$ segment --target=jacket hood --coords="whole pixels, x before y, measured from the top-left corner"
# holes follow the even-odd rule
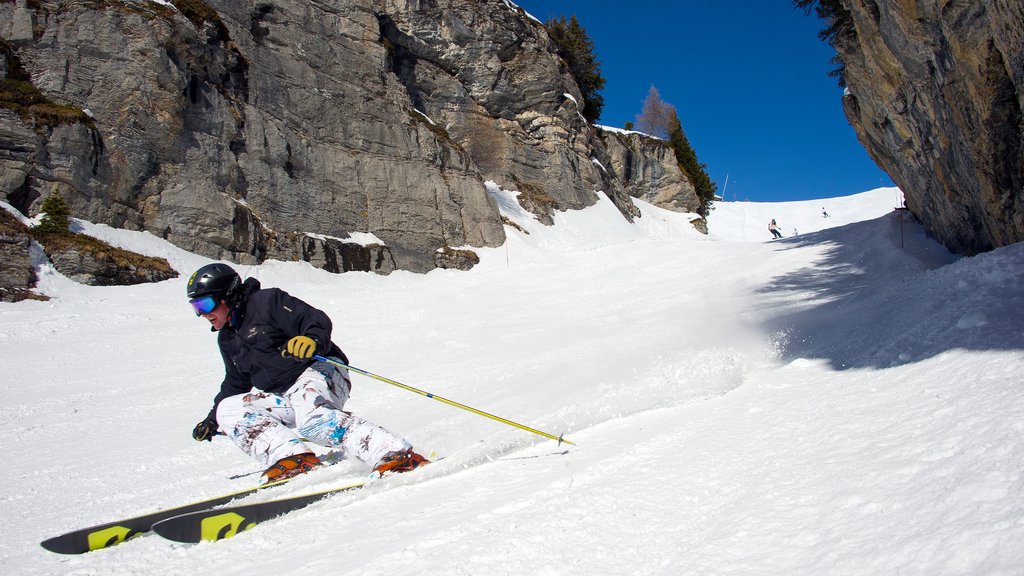
[[[243,283],[241,289],[241,295],[233,305],[229,322],[232,327],[236,328],[241,325],[245,316],[246,306],[250,296],[261,288],[260,282],[255,278],[249,277]]]

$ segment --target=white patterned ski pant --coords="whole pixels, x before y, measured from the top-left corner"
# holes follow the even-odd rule
[[[280,395],[256,390],[223,399],[218,406],[216,416],[219,426],[238,447],[267,467],[286,457],[312,451],[305,442],[341,449],[345,457],[353,457],[370,466],[375,466],[386,453],[412,448],[407,441],[385,429],[341,410],[349,396],[351,386],[347,370],[324,362],[316,362],[304,371],[290,389]]]

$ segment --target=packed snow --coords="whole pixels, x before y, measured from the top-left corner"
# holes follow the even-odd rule
[[[162,283],[129,287],[90,287],[73,283],[40,259],[40,290],[52,300],[0,304],[1,439],[7,464],[0,514],[8,524],[0,543],[0,572],[13,575],[264,574],[456,575],[749,574],[1021,574],[1024,570],[1024,243],[968,258],[956,258],[934,242],[900,205],[895,188],[812,202],[765,204],[718,202],[705,237],[683,216],[637,201],[643,216],[630,225],[605,197],[586,210],[558,213],[553,226],[543,226],[518,206],[515,194],[491,185],[491,194],[510,221],[506,245],[480,251],[481,263],[471,271],[330,274],[294,261],[236,268],[326,310],[334,320],[334,336],[355,366],[575,442],[565,445],[357,374],[348,410],[406,436],[419,451],[445,457],[424,468],[327,499],[223,541],[179,546],[152,534],[78,557],[49,553],[38,542],[67,531],[253,486],[261,468],[220,435],[211,444],[192,441],[191,428],[206,415],[223,371],[208,322],[194,316],[183,293],[186,275],[210,260],[180,250],[151,235],[78,221],[78,229],[117,245],[168,259],[183,276]],[[321,490],[368,474],[359,463],[343,461],[245,501]],[[772,241],[766,223],[776,218],[787,237]]]

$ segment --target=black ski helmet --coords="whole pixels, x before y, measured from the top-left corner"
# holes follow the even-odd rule
[[[204,266],[197,270],[189,279],[186,289],[189,300],[193,300],[204,296],[211,296],[218,300],[225,300],[230,304],[241,284],[241,280],[236,271],[226,264],[218,263],[212,263]]]

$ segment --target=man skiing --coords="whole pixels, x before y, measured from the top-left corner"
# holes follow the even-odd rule
[[[345,364],[349,362],[340,348],[331,341],[332,324],[327,314],[277,288],[262,289],[258,280],[251,278],[244,280],[228,265],[216,263],[201,267],[187,281],[187,296],[196,314],[211,322],[225,366],[225,376],[208,417],[195,426],[192,435],[196,441],[209,441],[221,430],[241,449],[267,467],[260,480],[261,484],[282,480],[309,471],[321,462],[306,442],[334,448],[369,465],[379,474],[410,471],[427,462],[406,440],[381,427],[342,411],[352,389],[347,370],[313,358],[314,353]]]

